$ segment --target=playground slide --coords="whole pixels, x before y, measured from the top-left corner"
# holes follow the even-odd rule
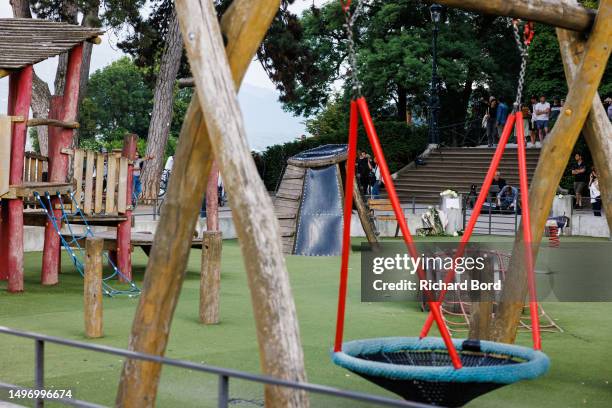
[[[295,254],[307,256],[335,256],[341,253],[343,218],[342,209],[342,197],[340,177],[338,173],[338,166],[334,164],[326,167],[316,168],[307,168],[296,235]]]

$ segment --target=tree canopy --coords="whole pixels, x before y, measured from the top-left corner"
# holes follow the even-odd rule
[[[148,133],[149,122],[153,101],[153,91],[151,85],[145,80],[145,76],[141,69],[128,57],[124,57],[95,72],[90,78],[88,92],[80,107],[80,126],[81,146],[97,147],[104,146],[109,148],[120,147],[126,132],[139,134],[143,144]],[[189,102],[192,90],[188,89],[175,91],[174,104],[174,116],[170,132],[169,150],[173,151],[180,131],[180,127]]]
[[[427,3],[414,0],[375,0],[368,2],[355,25],[355,38],[358,55],[358,73],[364,85],[364,91],[374,111],[388,117],[395,116],[401,120],[405,119],[406,107],[418,107],[426,105],[430,86],[432,26]],[[347,44],[343,13],[337,1],[331,1],[320,7],[312,7],[300,17],[288,16],[277,19],[258,56],[281,93],[281,100],[290,111],[308,116],[318,113],[326,106],[335,88],[346,94],[346,77],[350,70],[347,63]],[[440,27],[438,46],[440,90],[445,123],[464,119],[473,90],[488,88],[499,94],[513,95],[519,64],[519,57],[508,20],[450,9],[446,11]]]

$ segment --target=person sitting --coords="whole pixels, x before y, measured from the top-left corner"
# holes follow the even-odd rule
[[[489,193],[492,198],[496,197],[506,185],[507,184],[506,180],[502,178],[500,172],[496,170],[494,177]]]
[[[518,196],[518,189],[514,187],[513,188],[510,184],[506,184],[497,195],[497,203],[501,210],[516,210],[516,204]]]

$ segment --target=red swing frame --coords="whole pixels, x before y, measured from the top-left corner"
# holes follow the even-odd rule
[[[353,195],[357,149],[358,122],[361,117],[368,139],[378,163],[387,192],[404,241],[411,256],[415,259],[418,255],[413,238],[407,225],[383,151],[370,114],[366,100],[362,95],[351,101],[348,146],[343,215],[344,224],[343,233],[339,291],[334,352],[342,352],[346,305],[349,255],[351,246],[350,228],[352,215]],[[517,152],[518,156],[521,198],[523,235],[527,266],[534,349],[541,350],[541,342],[535,284],[530,215],[528,197],[528,184],[524,130],[522,112],[518,111],[509,115],[499,142],[465,232],[454,258],[462,256],[471,237],[492,183],[494,175],[499,165],[513,128],[516,122]],[[419,338],[426,338],[435,320],[455,370],[463,367],[457,351],[441,313],[441,303],[445,295],[444,290],[437,301],[427,300],[430,311]],[[533,24],[525,27],[525,44],[529,44],[533,37]],[[349,13],[351,0],[340,0],[343,11]],[[447,275],[446,281],[450,282],[454,278],[455,272],[452,268]],[[419,268],[417,272],[420,280],[425,279],[423,270]]]

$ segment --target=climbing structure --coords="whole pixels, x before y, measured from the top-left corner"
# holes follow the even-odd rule
[[[0,19],[0,77],[9,76],[9,92],[7,116],[0,116],[0,238],[0,279],[8,280],[8,292],[23,292],[24,225],[45,227],[41,280],[44,285],[58,284],[61,238],[59,232],[65,223],[84,224],[89,232],[89,225],[117,226],[117,249],[112,255],[127,281],[131,279],[130,238],[131,210],[129,199],[131,192],[131,162],[136,152],[136,135],[126,135],[123,151],[116,156],[71,149],[74,129],[80,127],[76,121],[83,50],[84,42],[99,43],[100,29],[77,26],[64,23],[32,19]],[[64,94],[51,97],[48,118],[29,119],[32,89],[33,65],[44,60],[64,53],[68,54]],[[27,129],[36,126],[48,126],[48,157],[25,153]],[[49,197],[49,202],[44,206],[39,197]],[[64,202],[68,203],[70,211],[65,211]],[[74,212],[78,207],[80,214]]]
[[[341,254],[341,247],[344,185],[346,180],[347,145],[324,145],[303,152],[288,159],[283,176],[274,200],[275,211],[280,224],[284,253],[309,256],[332,256]],[[355,206],[368,240],[373,243],[377,242],[373,224],[366,209],[366,204],[356,188],[353,193],[356,202]]]

